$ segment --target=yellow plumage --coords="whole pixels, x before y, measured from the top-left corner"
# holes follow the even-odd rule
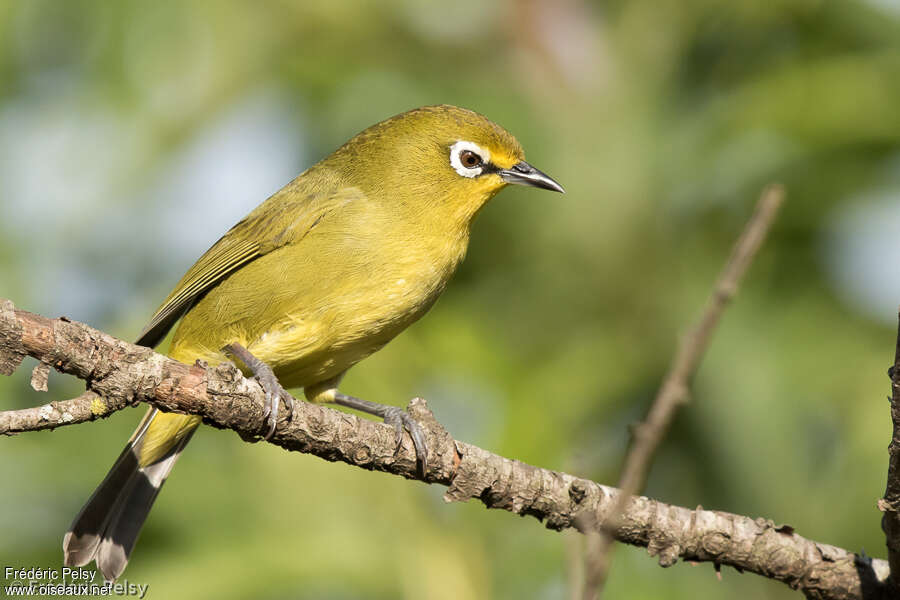
[[[310,401],[334,401],[340,379],[351,366],[375,352],[430,309],[466,253],[471,221],[487,201],[508,183],[523,183],[562,191],[556,183],[524,162],[523,150],[510,134],[478,114],[449,105],[417,109],[372,126],[292,181],[239,222],[192,266],[156,313],[138,343],[155,346],[180,317],[169,355],[188,364],[198,359],[213,365],[229,358],[223,348],[236,343],[271,369],[283,387],[302,388]],[[196,417],[149,412],[116,465],[75,522],[64,543],[67,564],[85,564],[94,557],[107,579],[118,577],[155,495],[199,421]],[[138,477],[138,483],[120,484],[125,477]]]

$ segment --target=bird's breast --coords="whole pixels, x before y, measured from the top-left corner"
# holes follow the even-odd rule
[[[315,268],[286,254],[281,263],[287,265],[296,264],[294,273],[288,268],[284,274],[284,287],[269,300],[279,305],[280,318],[264,331],[250,332],[249,348],[255,355],[273,366],[286,385],[301,387],[335,376],[377,350],[425,314],[438,298],[465,254],[467,236],[437,236],[425,229],[395,227],[391,235],[374,238],[365,226],[355,231],[345,233],[338,247],[322,247],[316,253]],[[312,234],[304,243],[317,245],[318,241]],[[322,237],[333,241],[337,239],[333,234]]]

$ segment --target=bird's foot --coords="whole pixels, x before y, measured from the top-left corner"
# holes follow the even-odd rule
[[[269,440],[274,433],[278,416],[280,404],[279,400],[283,400],[286,407],[286,417],[288,421],[292,418],[294,397],[284,389],[270,368],[266,364],[266,370],[254,375],[265,393],[264,417],[268,420],[269,428],[263,439]]]
[[[421,466],[423,474],[427,469],[427,445],[425,436],[421,425],[407,413],[404,409],[394,406],[379,404],[337,392],[334,398],[334,403],[343,406],[355,409],[382,418],[385,423],[393,427],[395,431],[395,442],[398,449],[401,445],[404,431],[409,433],[415,449],[417,460]]]
[[[264,439],[269,440],[275,431],[280,405],[280,399],[284,401],[287,411],[287,419],[290,420],[293,414],[294,397],[282,387],[270,366],[257,358],[240,344],[233,343],[226,346],[223,350],[228,351],[243,362],[253,373],[265,393],[264,410],[264,417],[268,422],[269,427]]]

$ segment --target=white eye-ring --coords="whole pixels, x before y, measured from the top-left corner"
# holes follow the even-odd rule
[[[472,142],[468,141],[458,141],[450,147],[450,163],[457,173],[463,177],[472,178],[476,177],[483,172],[483,168],[490,160],[490,154],[487,150]]]

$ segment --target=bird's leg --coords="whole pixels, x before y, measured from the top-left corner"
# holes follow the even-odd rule
[[[395,440],[398,448],[401,443],[404,429],[409,432],[415,448],[417,459],[421,465],[423,472],[427,470],[427,446],[424,434],[420,425],[404,409],[394,406],[384,405],[347,395],[339,392],[335,392],[333,403],[354,409],[382,418],[386,424],[393,426],[395,433]]]
[[[239,343],[232,343],[225,346],[223,350],[240,359],[252,372],[265,393],[265,405],[264,417],[268,418],[269,429],[264,439],[269,440],[275,431],[279,408],[279,400],[284,400],[286,407],[288,420],[292,417],[294,397],[283,388],[269,365],[255,357],[252,353]]]

